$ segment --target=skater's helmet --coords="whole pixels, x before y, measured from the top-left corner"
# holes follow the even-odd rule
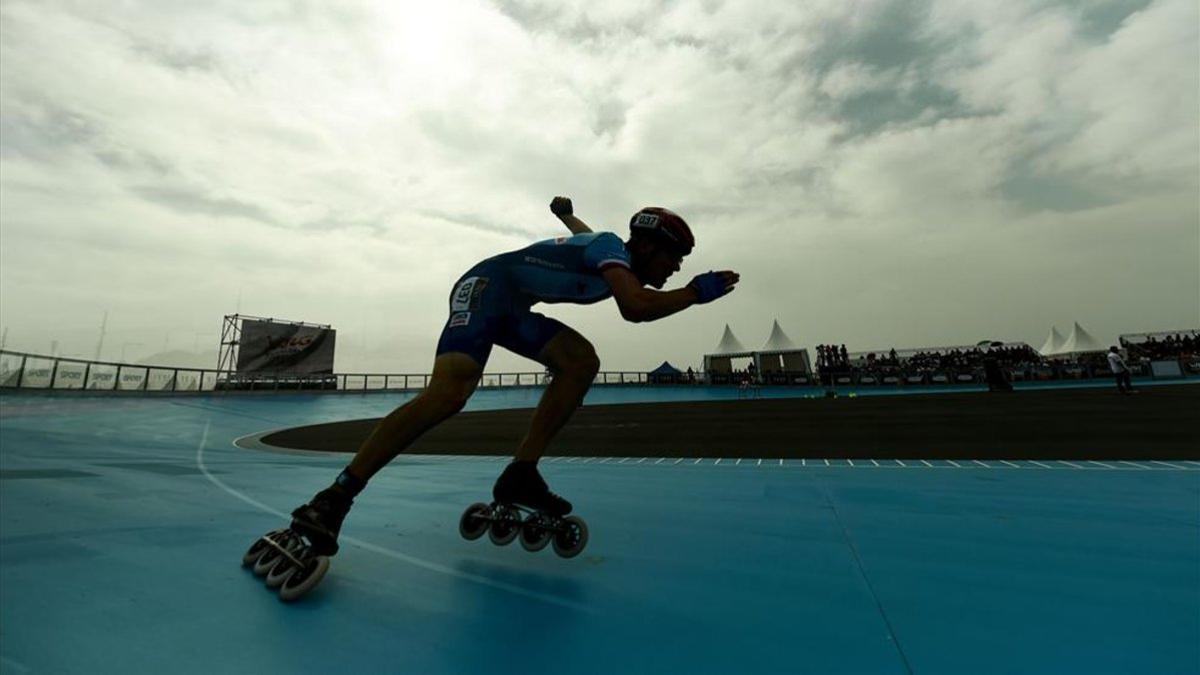
[[[656,244],[681,257],[689,255],[695,245],[695,239],[689,227],[682,217],[668,209],[660,207],[645,207],[633,215],[630,222],[630,232],[632,237],[643,236],[654,240]]]

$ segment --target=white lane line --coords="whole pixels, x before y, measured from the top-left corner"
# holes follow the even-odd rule
[[[1195,471],[1190,460],[1177,460],[1173,463],[1159,460],[1147,460],[1142,463],[1123,460],[1119,462],[1128,466],[1119,466],[1095,460],[1084,460],[1080,463],[1066,460],[1050,460],[1054,465],[1035,460],[994,460],[994,465],[981,460],[957,461],[949,459],[939,460],[944,464],[939,465],[923,459],[905,461],[897,459],[886,460],[845,458],[813,460],[832,468],[866,468],[869,460],[871,468],[923,468],[915,463],[919,461],[924,468],[939,469],[968,469],[983,468],[992,470],[999,469],[1022,469],[1034,466],[1052,470],[1120,470],[1161,471],[1172,470]],[[565,464],[574,461],[590,463],[598,459],[600,464],[609,462],[639,464],[652,460],[651,464],[660,464],[672,458],[662,457],[641,457],[569,458],[561,457]],[[669,463],[676,466],[688,458],[695,465],[702,464],[705,459],[713,459],[712,465],[718,465],[724,462],[728,466],[738,466],[744,461],[761,467],[765,460],[761,458],[730,458],[680,457]],[[776,460],[778,466],[785,467],[796,461],[781,458]],[[798,458],[801,467],[808,467],[808,458]]]
[[[1037,466],[1051,470],[1102,471],[1198,471],[1189,460],[1175,460],[1174,464],[1158,460],[1147,460],[1141,464],[1133,461],[1121,460],[1120,464],[1129,466],[1117,466],[1096,460],[1083,460],[1079,462],[1064,460],[1050,460],[1055,466],[1036,460],[995,460],[996,464],[978,460],[933,460],[945,463],[940,465],[933,464],[928,460],[891,460],[861,459],[855,460],[846,458],[813,460],[824,462],[824,466],[839,468],[843,467],[864,468],[867,460],[871,462],[870,466],[876,468],[921,468],[916,461],[928,468],[958,468],[965,471],[974,468],[987,468],[992,471],[998,468],[1027,468]],[[644,464],[651,459],[650,464],[661,464],[671,458],[638,458],[629,455],[628,458],[601,458],[598,465],[612,460],[615,464]],[[762,466],[763,458],[720,458],[713,460],[713,467],[726,461],[726,466],[738,466],[744,462],[754,462],[754,466]],[[692,459],[691,465],[703,464],[704,460],[713,458],[678,458],[670,463],[675,466],[686,459]],[[573,461],[581,461],[586,465],[600,458],[557,458],[568,464]],[[788,466],[787,462],[796,460],[778,459],[778,466]],[[434,459],[438,455],[413,455],[423,459]],[[809,459],[799,458],[800,466],[809,466]],[[555,458],[545,458],[552,462]],[[476,458],[463,458],[464,461]]]
[[[1156,460],[1152,460],[1153,463],[1160,464],[1170,467],[1178,469],[1185,469],[1186,467],[1181,466],[1167,462],[1163,461]]]
[[[493,579],[459,570],[411,556],[361,540],[346,536],[340,536],[339,543],[348,544],[431,571],[466,580],[526,597],[593,614],[597,613],[595,609],[588,606]],[[283,520],[290,520],[290,516],[250,497],[228,486],[209,471],[204,461],[204,452],[211,423],[206,422],[197,451],[196,458],[197,466],[210,482],[234,497],[266,513]]]

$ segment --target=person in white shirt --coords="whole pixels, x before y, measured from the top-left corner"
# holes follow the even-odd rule
[[[1112,373],[1114,374],[1119,392],[1123,394],[1128,394],[1133,393],[1130,372],[1124,361],[1120,355],[1117,346],[1111,346],[1107,357]]]

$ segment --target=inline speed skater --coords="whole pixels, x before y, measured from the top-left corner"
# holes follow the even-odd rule
[[[380,421],[333,483],[294,511],[290,532],[304,542],[302,551],[319,558],[335,554],[343,520],[370,479],[421,435],[461,410],[477,387],[493,346],[497,345],[543,364],[552,374],[524,438],[493,488],[493,503],[469,506],[460,522],[460,533],[473,539],[488,531],[496,543],[508,543],[520,534],[525,547],[535,551],[552,539],[560,555],[576,555],[586,543],[586,525],[571,514],[572,504],[551,491],[537,469],[538,460],[581,403],[601,363],[592,344],[572,328],[532,310],[537,303],[593,304],[613,297],[624,320],[642,323],[661,319],[696,305],[711,302],[733,291],[740,278],[734,271],[711,271],[695,276],[686,286],[673,290],[661,290],[696,244],[689,226],[676,212],[660,207],[646,207],[631,216],[627,240],[611,232],[595,232],[574,214],[571,199],[556,196],[549,208],[573,234],[543,241],[481,261],[465,273],[454,285],[449,298],[449,314],[440,338],[428,387]]]

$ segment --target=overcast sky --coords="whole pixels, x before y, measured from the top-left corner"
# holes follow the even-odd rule
[[[1200,326],[1200,20],[1195,0],[816,2],[574,2],[521,0],[414,2],[4,2],[0,6],[0,312],[10,349],[93,356],[103,312],[109,310],[105,358],[138,357],[169,349],[215,349],[223,315],[234,312],[332,324],[339,330],[337,370],[429,371],[452,282],[477,260],[566,232],[546,208],[554,194],[573,196],[577,214],[594,227],[626,234],[629,215],[646,204],[670,207],[689,219],[699,243],[672,285],[710,269],[737,269],[743,282],[730,297],[651,324],[626,324],[611,301],[592,306],[540,305],[593,340],[606,369],[645,369],[663,361],[697,366],[728,323],[747,347],[761,346],[775,318],[799,345],[842,341],[853,350],[969,343],[986,338],[1026,340],[1038,348],[1053,323],[1065,333],[1074,320],[1108,343],[1120,333]],[[488,370],[528,369],[534,364],[497,349]]]

